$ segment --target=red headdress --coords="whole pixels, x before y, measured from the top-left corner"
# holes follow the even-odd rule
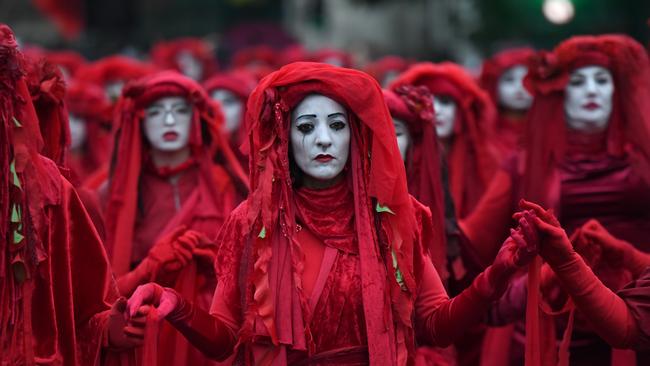
[[[239,69],[230,72],[218,74],[212,77],[203,84],[206,91],[210,94],[217,89],[225,89],[235,94],[243,103],[242,119],[239,130],[230,136],[231,148],[245,165],[247,162],[247,157],[241,152],[240,148],[246,137],[246,129],[244,121],[245,120],[247,99],[257,84],[256,78],[244,69]]]
[[[126,82],[137,79],[152,73],[156,70],[154,66],[129,57],[119,56],[110,56],[85,65],[79,69],[76,78],[81,81],[95,84],[103,88],[108,84],[115,82]]]
[[[108,160],[111,148],[112,137],[111,133],[112,121],[112,107],[103,90],[97,85],[74,81],[68,86],[65,100],[69,113],[74,116],[82,119],[86,125],[87,136],[81,160],[76,162],[72,155],[68,162],[72,170],[83,180],[86,178],[86,174],[95,171],[106,164]]]
[[[151,51],[151,58],[153,63],[163,69],[170,69],[182,72],[178,59],[179,55],[183,52],[187,52],[202,64],[203,71],[202,76],[202,81],[208,78],[217,71],[218,63],[213,51],[213,47],[208,43],[203,40],[196,38],[181,38],[179,39],[158,42],[154,45]]]
[[[138,183],[146,153],[141,124],[146,106],[160,98],[168,96],[184,96],[193,107],[193,117],[189,143],[193,157],[197,162],[202,176],[203,188],[209,196],[205,198],[211,202],[220,202],[219,192],[225,185],[232,183],[236,186],[246,186],[246,179],[220,128],[223,118],[217,105],[211,101],[200,85],[194,81],[175,72],[168,71],[154,74],[131,83],[126,86],[116,108],[115,119],[116,146],[113,155],[108,204],[106,214],[107,238],[107,247],[111,255],[114,272],[119,276],[129,271],[138,192]],[[216,175],[213,171],[213,156],[229,174]]]
[[[528,59],[535,54],[535,50],[525,47],[527,48],[517,48],[504,50],[494,55],[490,58],[484,61],[479,79],[481,87],[488,92],[495,105],[498,105],[498,99],[497,88],[499,79],[504,72],[510,68],[519,65],[528,65]]]
[[[52,63],[62,68],[70,77],[74,77],[77,71],[83,66],[87,63],[86,59],[80,54],[74,51],[68,50],[64,50],[60,51],[46,51],[45,57]]]
[[[448,164],[450,171],[450,183],[451,193],[457,208],[459,218],[463,217],[470,212],[484,191],[497,167],[494,153],[488,143],[494,124],[496,113],[494,106],[488,96],[465,70],[456,64],[450,63],[433,64],[429,63],[421,63],[413,66],[397,78],[391,85],[391,90],[403,85],[422,85],[427,87],[433,95],[446,95],[454,99],[457,105],[456,120],[451,148],[448,152]]]
[[[241,49],[232,56],[231,67],[233,69],[243,69],[253,74],[257,80],[261,80],[265,76],[272,72],[277,67],[278,61],[278,54],[274,49],[268,46],[258,46]]]
[[[386,56],[366,65],[365,71],[376,79],[383,87],[390,83],[389,77],[402,73],[410,66],[411,62],[398,56]]]
[[[427,88],[422,86],[418,87],[407,85],[399,86],[395,91],[384,89],[383,91],[385,100],[392,117],[402,121],[407,124],[411,137],[411,143],[405,160],[407,179],[410,193],[417,199],[431,210],[433,220],[435,239],[433,243],[437,247],[428,249],[436,267],[440,273],[444,273],[446,257],[445,212],[444,191],[442,186],[440,153],[434,126],[434,114],[431,95]]]
[[[347,108],[351,129],[350,160],[348,164],[347,182],[354,195],[354,236],[358,244],[365,323],[371,364],[396,362],[397,355],[405,356],[408,348],[414,344],[411,320],[416,287],[413,263],[417,228],[413,202],[408,192],[404,166],[397,147],[393,125],[379,86],[370,76],[359,71],[318,63],[299,62],[288,65],[264,78],[249,98],[247,120],[249,132],[251,193],[247,201],[248,224],[239,235],[250,236],[251,265],[246,272],[245,316],[240,335],[240,344],[246,344],[258,333],[253,324],[260,319],[274,345],[291,338],[294,348],[309,346],[309,328],[292,334],[296,320],[278,319],[273,314],[293,311],[282,307],[282,302],[272,297],[280,290],[271,288],[269,263],[276,246],[290,248],[293,278],[300,288],[300,247],[291,228],[295,228],[296,220],[293,210],[294,190],[290,168],[289,135],[291,110],[306,96],[315,93],[332,98]],[[404,343],[393,340],[396,333],[406,338]],[[395,276],[403,278],[401,287]],[[241,299],[228,299],[236,304]]]
[[[647,55],[642,45],[631,38],[623,35],[605,35],[573,37],[561,43],[551,52],[540,51],[530,62],[528,75],[524,81],[525,85],[534,96],[534,102],[528,114],[526,137],[529,144],[524,182],[524,192],[525,198],[552,206],[557,202],[549,196],[549,181],[552,177],[557,163],[564,155],[566,147],[566,133],[564,107],[564,93],[571,71],[582,66],[597,65],[607,68],[613,74],[614,84],[613,109],[607,133],[607,148],[610,154],[617,156],[627,153],[647,170],[650,158],[650,68]]]
[[[28,87],[39,119],[40,130],[44,139],[43,155],[53,160],[58,166],[67,167],[67,149],[70,143],[70,135],[67,111],[64,102],[66,87],[61,71],[57,66],[42,58],[37,59],[27,58],[26,66]]]

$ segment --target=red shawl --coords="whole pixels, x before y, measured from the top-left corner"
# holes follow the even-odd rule
[[[6,25],[0,24],[0,162],[3,181],[0,185],[0,301],[0,363],[30,365],[49,363],[71,365],[108,365],[120,360],[103,347],[107,345],[106,325],[108,320],[108,309],[117,296],[109,265],[99,237],[76,193],[70,184],[61,177],[54,163],[38,154],[42,144],[37,119],[23,75],[22,57],[18,51],[12,32]]]
[[[448,95],[454,99],[457,105],[457,120],[455,124],[450,151],[446,152],[450,174],[450,183],[451,193],[457,209],[459,218],[466,216],[474,207],[489,183],[497,167],[494,152],[489,145],[489,137],[494,126],[495,114],[495,109],[488,96],[476,83],[468,73],[458,65],[450,63],[433,64],[429,63],[421,63],[413,66],[397,78],[391,85],[391,89],[404,85],[422,85],[427,87],[432,94]]]
[[[218,67],[218,63],[214,53],[213,47],[207,42],[201,39],[193,38],[181,38],[179,39],[158,42],[154,45],[150,53],[152,62],[162,69],[167,69],[174,70],[181,72],[180,66],[178,62],[178,56],[183,52],[187,52],[202,64],[202,80],[207,79],[217,71]]]
[[[431,209],[433,221],[435,238],[432,242],[437,246],[429,249],[429,253],[441,277],[445,278],[446,266],[445,205],[441,174],[441,158],[434,126],[434,115],[431,95],[425,87],[401,86],[395,91],[383,89],[385,100],[390,112],[393,117],[406,123],[411,136],[411,143],[408,150],[405,163],[409,192],[419,201]]]
[[[323,64],[300,62],[288,65],[264,78],[249,99],[247,118],[249,134],[252,191],[245,204],[233,213],[243,225],[227,226],[220,234],[222,246],[218,256],[219,279],[229,295],[223,298],[231,309],[241,309],[244,316],[239,338],[240,349],[250,358],[251,346],[261,337],[270,340],[279,350],[287,348],[302,349],[310,346],[310,329],[304,325],[306,303],[301,295],[301,250],[293,230],[296,226],[296,217],[293,211],[294,191],[289,164],[289,142],[290,112],[307,94],[318,93],[332,98],[346,107],[350,115],[352,134],[351,151],[347,177],[354,197],[354,225],[361,269],[361,289],[370,365],[389,365],[400,364],[413,357],[414,337],[412,320],[418,267],[413,263],[422,253],[415,249],[417,225],[413,203],[408,193],[404,167],[397,147],[393,125],[379,86],[371,77],[362,72]],[[272,281],[276,260],[271,260],[278,247],[289,251],[290,274],[281,281]],[[289,298],[274,299],[277,293],[286,294]],[[291,317],[276,318],[277,313],[295,315]],[[276,359],[281,364],[286,364],[286,360]]]

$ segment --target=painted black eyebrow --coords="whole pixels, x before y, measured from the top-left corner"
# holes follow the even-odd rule
[[[298,116],[295,120],[297,120],[303,118],[317,118],[317,115],[313,114],[306,114]]]
[[[329,114],[328,117],[328,118],[337,117],[335,116],[340,116],[347,117],[346,114],[340,112],[336,112],[336,113]]]

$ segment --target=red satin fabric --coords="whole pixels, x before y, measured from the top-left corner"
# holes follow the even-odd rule
[[[467,216],[475,207],[497,169],[497,155],[490,143],[495,121],[496,113],[494,106],[485,92],[479,88],[476,82],[460,66],[450,63],[433,64],[429,63],[421,63],[413,66],[391,83],[391,90],[401,85],[425,85],[432,94],[446,95],[452,97],[457,105],[457,118],[448,151],[445,151],[450,173],[450,188],[459,219]]]

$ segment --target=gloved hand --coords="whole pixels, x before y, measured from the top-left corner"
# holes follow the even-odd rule
[[[522,199],[519,204],[521,210],[530,210],[535,214],[530,222],[533,225],[534,229],[538,231],[540,240],[539,253],[552,267],[557,264],[561,264],[571,256],[575,252],[571,243],[566,233],[551,210],[547,210],[536,204]],[[521,217],[522,213],[517,213],[513,216],[517,218]]]
[[[156,308],[160,319],[166,318],[171,313],[182,303],[180,295],[174,290],[170,288],[165,288],[155,283],[148,283],[138,287],[128,301],[126,305],[126,315],[129,320],[148,313],[148,308],[145,306],[150,306]]]
[[[610,265],[617,267],[623,267],[628,270],[637,278],[650,264],[650,255],[649,255],[638,250],[630,243],[612,236],[597,220],[593,219],[585,223],[580,230],[582,238],[597,246],[601,249],[603,256]]]
[[[216,257],[216,246],[213,241],[209,240],[203,233],[193,230],[188,230],[176,240],[184,244],[184,248],[192,248],[192,254],[195,259],[201,260],[211,265],[212,265]]]
[[[188,229],[183,225],[173,230],[155,243],[153,247],[149,250],[148,258],[158,263],[160,270],[167,272],[176,272],[183,268],[192,261],[195,242],[192,235],[186,235]]]
[[[127,305],[127,298],[121,297],[113,304],[111,308],[107,325],[108,331],[108,346],[115,349],[125,349],[135,347],[142,344],[141,339],[130,337],[125,328],[127,328],[127,321],[125,316],[125,312]],[[135,332],[139,332],[137,324],[134,328]]]
[[[518,217],[519,225],[516,230],[511,230],[510,237],[506,239],[498,253],[492,265],[488,266],[484,272],[476,278],[474,285],[480,293],[492,300],[498,299],[504,292],[513,275],[520,269],[530,263],[537,254],[540,239],[532,224],[535,218],[535,214],[531,211],[524,211]]]

